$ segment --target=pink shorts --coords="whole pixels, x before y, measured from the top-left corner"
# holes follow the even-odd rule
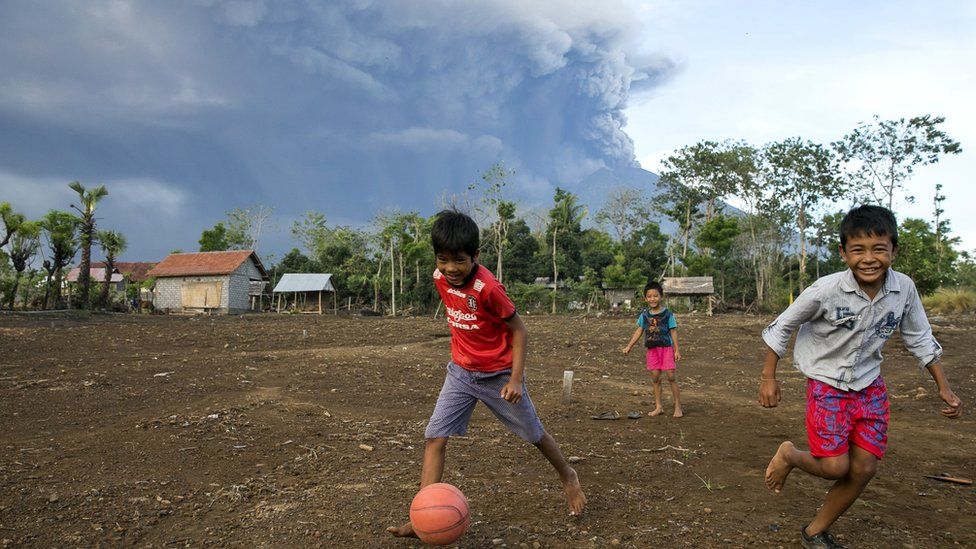
[[[674,348],[671,345],[666,347],[652,347],[647,349],[646,358],[646,369],[652,371],[657,370],[675,370]]]
[[[883,458],[886,448],[889,419],[889,405],[886,386],[880,375],[871,385],[859,391],[843,391],[820,381],[807,378],[807,399],[806,426],[811,455],[815,457],[835,457],[848,452],[850,443],[870,452],[879,459]]]

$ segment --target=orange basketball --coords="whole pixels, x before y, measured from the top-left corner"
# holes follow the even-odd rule
[[[409,516],[415,532],[423,542],[433,545],[444,545],[452,543],[464,533],[470,524],[470,520],[467,499],[459,489],[447,483],[435,483],[424,487],[415,496],[410,507]]]

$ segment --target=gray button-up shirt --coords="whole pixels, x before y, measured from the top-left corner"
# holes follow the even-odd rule
[[[934,337],[914,283],[909,276],[888,269],[882,290],[872,300],[860,289],[852,271],[848,270],[819,278],[809,287],[774,321],[763,330],[763,340],[780,357],[784,356],[793,331],[799,326],[794,349],[794,364],[806,377],[816,379],[839,389],[858,391],[870,385],[879,375],[882,358],[881,349],[896,329],[900,329],[907,348],[919,361],[920,369],[942,356],[942,348]]]

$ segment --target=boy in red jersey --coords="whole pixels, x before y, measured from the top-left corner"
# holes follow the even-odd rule
[[[474,408],[478,401],[483,402],[505,426],[522,439],[536,446],[558,473],[566,494],[570,515],[579,515],[587,503],[576,472],[567,462],[554,439],[544,430],[526,389],[523,375],[526,352],[527,330],[501,283],[484,267],[477,263],[480,230],[470,217],[457,211],[446,210],[439,213],[432,227],[431,234],[437,268],[434,273],[434,283],[445,306],[452,335],[451,342],[452,358],[447,367],[447,375],[425,433],[426,440],[421,480],[421,487],[442,481],[447,441],[450,436],[464,435]],[[395,537],[415,536],[412,524],[408,522],[401,526],[386,529]]]

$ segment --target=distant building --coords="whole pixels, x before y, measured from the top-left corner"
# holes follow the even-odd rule
[[[124,292],[126,283],[124,277],[117,269],[113,269],[110,280],[110,290],[116,292]],[[90,280],[93,285],[100,285],[104,283],[105,277],[105,269],[103,265],[97,267],[93,264],[90,269]],[[80,267],[74,267],[69,272],[65,282],[72,283],[77,283],[80,275]]]
[[[264,288],[269,279],[267,272],[254,252],[252,250],[171,254],[146,274],[155,279],[154,305],[156,310],[191,313],[214,313],[235,314],[253,310],[251,295],[256,287]]]

